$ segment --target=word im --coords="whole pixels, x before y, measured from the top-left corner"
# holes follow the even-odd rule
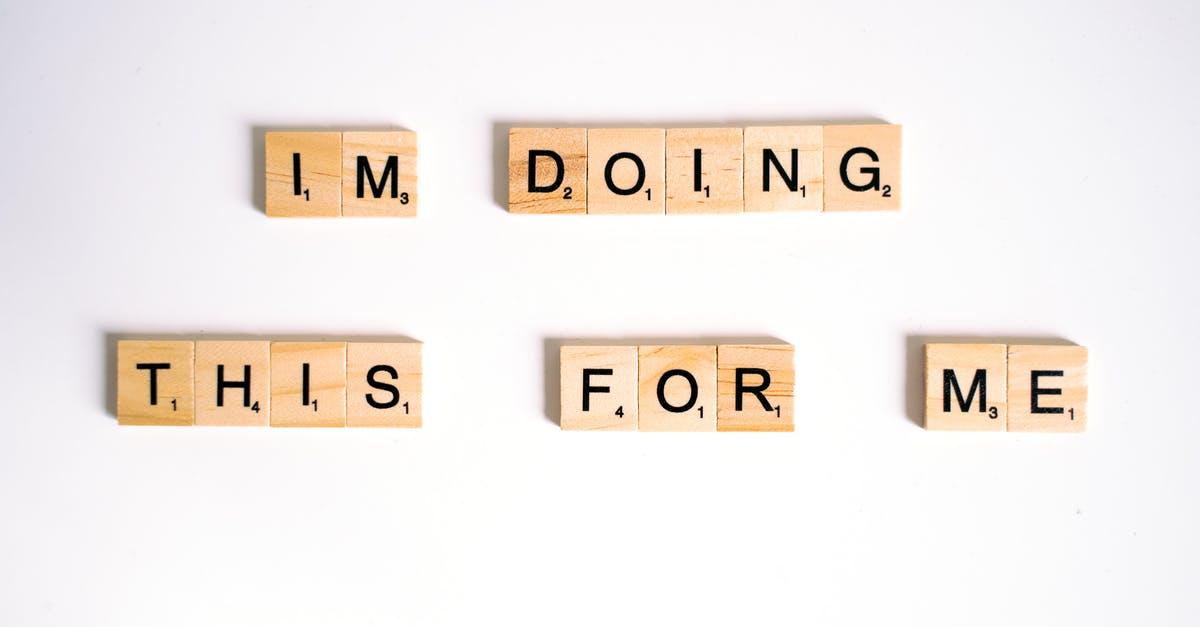
[[[266,215],[273,217],[353,217],[394,216],[411,217],[416,215],[417,155],[416,133],[410,131],[348,132],[266,132],[265,140]]]

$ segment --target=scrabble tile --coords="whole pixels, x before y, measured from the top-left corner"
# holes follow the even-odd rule
[[[587,179],[588,131],[584,128],[511,128],[509,134],[509,212],[517,214],[584,214],[587,206]]]
[[[349,132],[342,133],[342,168],[341,173],[342,215],[349,217],[411,217],[417,215],[417,137],[414,131]]]
[[[742,184],[743,137],[741,128],[697,128],[693,129],[667,129],[666,134],[666,214],[727,213],[741,212],[743,207]]]
[[[270,418],[270,341],[212,341],[202,340],[195,343],[195,381],[196,409],[195,424],[203,426],[267,426]]]
[[[1008,349],[1009,431],[1024,432],[1082,432],[1086,430],[1088,385],[1087,378],[1088,349],[1081,346],[1040,346],[1010,345]]]
[[[422,422],[422,344],[418,342],[348,342],[346,349],[347,393],[346,408],[346,427],[420,427]]]
[[[193,392],[194,343],[190,341],[142,341],[124,340],[118,342],[117,407],[118,423],[122,425],[152,425],[185,426],[192,425],[194,413]]]
[[[561,400],[560,425],[562,430],[637,430],[639,421],[638,400],[638,350],[636,346],[562,346],[560,350],[560,382]]]
[[[823,129],[819,126],[780,126],[776,127],[747,127],[744,131],[744,191],[746,212],[796,211],[821,211],[823,206],[824,177],[822,167],[822,145]]]
[[[794,431],[794,348],[789,345],[722,345],[717,347],[717,431]]]
[[[323,427],[345,427],[346,405],[346,342],[271,342],[271,381],[270,426]]]
[[[266,215],[273,217],[338,217],[341,213],[341,185],[342,163],[341,132],[268,132],[265,137]]]
[[[848,125],[824,127],[824,155],[825,211],[900,210],[901,176],[901,125]]]
[[[639,406],[639,430],[644,431],[716,431],[717,389],[716,346],[641,346],[638,350]]]
[[[925,429],[933,430],[1005,431],[1008,419],[1007,348],[1002,344],[968,344],[933,343],[925,345]]]
[[[665,129],[657,128],[638,129],[588,129],[588,141],[587,183],[588,187],[587,210],[588,214],[664,214],[665,184]]]

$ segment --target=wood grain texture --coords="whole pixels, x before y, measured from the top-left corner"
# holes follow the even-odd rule
[[[271,217],[336,217],[341,215],[342,134],[338,132],[266,132],[265,137],[265,192],[266,214]],[[294,154],[300,154],[300,188],[296,189]]]
[[[216,341],[202,340],[195,343],[195,381],[196,409],[195,424],[199,426],[265,426],[269,424],[270,410],[270,341]],[[234,384],[249,383],[244,387],[218,386],[219,376],[221,381]]]
[[[665,195],[665,128],[639,128],[635,129],[589,129],[587,143],[587,183],[588,187],[587,210],[588,214],[663,214]]]
[[[1005,431],[1008,419],[1007,364],[1007,347],[1003,344],[974,344],[932,343],[925,346],[925,429],[934,430]],[[984,374],[979,379],[979,370]],[[969,408],[963,409],[964,402]]]
[[[823,207],[824,184],[823,157],[823,128],[819,126],[777,126],[773,127],[748,127],[744,129],[744,192],[746,212],[802,211],[821,211]]]
[[[560,351],[560,426],[562,430],[591,430],[632,431],[638,428],[639,421],[638,398],[638,350],[636,346],[561,346]],[[595,370],[585,381],[584,370]],[[591,389],[585,393],[585,384]]]
[[[194,343],[190,341],[149,341],[123,340],[118,342],[117,369],[117,416],[119,425],[189,426],[193,424],[194,412]]]
[[[1084,432],[1087,426],[1088,376],[1088,349],[1082,346],[1010,345],[1008,349],[1009,431],[1020,432]],[[1034,372],[1040,372],[1035,383]]]
[[[716,346],[642,346],[638,348],[639,408],[639,430],[644,431],[716,431],[717,395]],[[658,396],[661,387],[662,399]]]
[[[508,174],[509,186],[509,212],[516,214],[582,214],[586,212],[588,192],[587,179],[588,131],[584,128],[512,128],[509,132]],[[529,177],[531,151],[550,151],[562,161],[561,180],[555,185],[559,170],[552,155],[537,156],[534,162],[534,185],[538,188],[548,188],[550,191],[531,191]]]
[[[852,211],[897,210],[901,208],[901,125],[841,125],[824,127],[824,155],[825,211]],[[847,184],[857,187],[864,189],[853,189]]]
[[[342,171],[341,175],[342,215],[348,217],[413,217],[417,215],[418,200],[417,187],[417,137],[414,131],[347,131],[342,134]],[[366,168],[359,168],[359,162],[365,156]]]
[[[717,347],[717,431],[780,431],[789,432],[794,430],[794,349],[790,344],[773,345],[721,345]],[[742,385],[742,393],[737,395],[739,372]],[[749,390],[757,390],[762,398]]]
[[[665,208],[667,214],[735,213],[742,211],[743,205],[743,137],[741,128],[679,128],[666,130],[666,184],[667,194]],[[699,176],[697,176],[697,159],[699,163]]]
[[[422,344],[418,342],[348,342],[346,350],[347,376],[346,427],[420,427],[422,423]]]
[[[270,426],[319,427],[345,427],[346,410],[346,342],[271,342],[271,403]],[[307,391],[302,381],[305,363],[309,373]]]

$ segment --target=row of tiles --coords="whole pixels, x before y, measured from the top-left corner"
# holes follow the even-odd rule
[[[1086,429],[1088,385],[1087,378],[1088,349],[1073,345],[1028,345],[932,343],[925,346],[925,428],[932,430],[1012,431],[1029,432],[1081,432]]]
[[[690,345],[616,346],[567,345],[560,348],[560,425],[563,430],[718,431],[790,431],[794,429],[793,407],[794,385],[794,348],[789,344],[762,345]]]
[[[410,131],[321,131],[317,132],[266,132],[265,137],[265,210],[269,217],[413,217],[417,211],[417,133]]]
[[[509,212],[534,214],[690,214],[787,211],[899,210],[901,190],[901,126],[872,124],[866,125],[794,126],[727,128],[590,128],[511,128],[509,135]]]
[[[415,342],[300,342],[189,340],[125,340],[118,343],[118,420],[126,425],[421,426],[422,344]],[[743,345],[563,346],[560,351],[561,429],[568,430],[715,431],[793,431],[794,348],[785,344]],[[1080,432],[1087,428],[1087,348],[1069,345],[937,344],[925,346],[926,401],[925,428],[933,430]]]
[[[120,340],[117,347],[117,412],[119,425],[179,425],[332,427],[363,426],[421,427],[422,367],[420,342],[318,342],[171,340],[167,341]]]

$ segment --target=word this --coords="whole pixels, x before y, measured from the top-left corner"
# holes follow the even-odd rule
[[[265,140],[266,215],[273,217],[411,217],[417,214],[417,147],[415,131],[348,132],[266,132]]]
[[[789,345],[748,345],[588,346],[574,345],[560,348],[561,430],[722,431],[793,431],[794,349]]]
[[[1087,348],[1073,345],[1027,345],[938,343],[925,345],[926,430],[1012,431],[1017,432],[1084,432],[1087,424]]]
[[[117,406],[118,423],[124,425],[323,427],[421,427],[422,369],[420,342],[338,342],[179,340],[151,341],[125,340],[118,342]]]
[[[899,210],[900,206],[901,125],[814,125],[731,128],[632,128],[628,129],[544,128],[511,128],[509,135],[509,212],[521,214],[698,214],[751,212]]]

